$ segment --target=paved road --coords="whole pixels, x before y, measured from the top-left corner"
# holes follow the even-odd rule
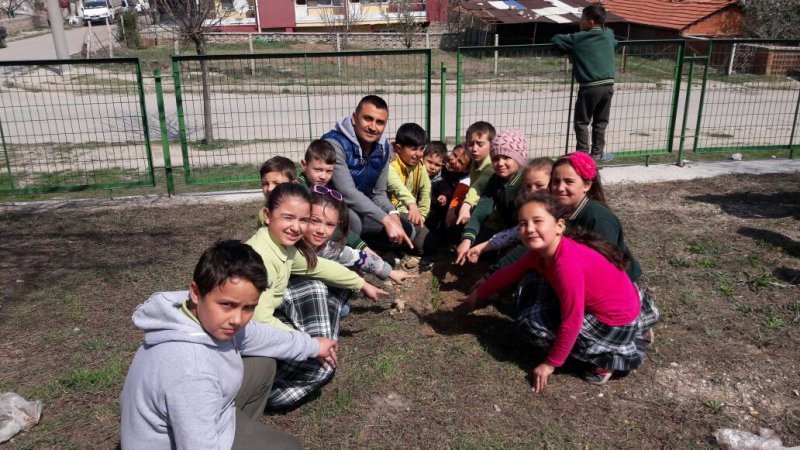
[[[56,59],[56,54],[52,34],[47,34],[40,36],[8,42],[8,47],[4,49],[0,49],[0,61],[16,61],[50,59]],[[88,27],[77,27],[65,30],[67,41],[67,45],[70,55],[79,54],[88,31]],[[109,35],[105,25],[100,26],[93,26],[92,30],[99,41],[105,43],[108,41]]]

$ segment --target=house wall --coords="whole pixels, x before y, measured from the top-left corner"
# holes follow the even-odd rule
[[[8,35],[13,35],[23,31],[32,30],[36,28],[48,27],[47,18],[43,15],[33,15],[31,16],[19,16],[15,18],[4,19],[0,19],[0,24],[6,28]]]
[[[744,37],[745,33],[743,14],[742,9],[736,5],[732,5],[719,11],[700,21],[684,29],[682,35],[687,36],[691,35],[698,36],[725,38]]]
[[[283,29],[287,31],[293,30],[296,24],[295,11],[295,5],[294,0],[255,0],[258,2],[260,25],[262,29]]]

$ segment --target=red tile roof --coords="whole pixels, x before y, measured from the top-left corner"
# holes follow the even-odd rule
[[[670,29],[681,30],[696,22],[732,4],[738,3],[736,0],[605,0],[601,3],[608,11],[622,17],[631,23]]]

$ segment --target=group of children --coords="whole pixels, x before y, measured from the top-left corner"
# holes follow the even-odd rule
[[[530,159],[526,136],[514,128],[497,131],[489,122],[476,122],[467,129],[464,142],[449,151],[443,142],[429,141],[423,128],[411,122],[397,128],[388,174],[386,194],[398,213],[414,228],[402,247],[379,239],[366,242],[348,227],[353,213],[331,182],[338,158],[332,144],[323,139],[312,141],[299,165],[279,155],[264,162],[260,173],[265,203],[258,213],[258,229],[247,242],[221,240],[206,250],[198,262],[188,291],[156,293],[133,313],[134,324],[145,331],[144,342],[134,357],[121,397],[121,443],[124,448],[182,447],[297,448],[301,445],[295,438],[267,428],[259,419],[265,410],[280,411],[296,407],[333,377],[337,365],[339,321],[350,313],[349,298],[356,290],[372,301],[389,294],[364,280],[363,273],[399,284],[414,276],[400,269],[386,253],[402,250],[421,256],[444,250],[454,251],[456,264],[492,261],[485,275],[461,301],[469,311],[488,305],[502,291],[513,293],[515,323],[525,340],[548,351],[545,360],[533,369],[533,391],[542,392],[554,370],[570,360],[580,363],[584,380],[601,385],[615,375],[622,376],[641,365],[659,315],[648,291],[640,285],[641,268],[626,245],[620,221],[608,207],[595,160],[607,160],[602,137],[613,88],[613,62],[610,72],[593,62],[576,64],[581,112],[575,119],[579,151],[560,157]],[[580,58],[586,42],[613,47],[613,36],[601,27],[605,13],[595,5],[586,8],[580,24],[585,34],[553,39],[556,46]],[[595,118],[591,147],[588,143],[586,116]]]

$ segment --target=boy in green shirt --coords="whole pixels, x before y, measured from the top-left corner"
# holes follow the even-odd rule
[[[605,131],[609,120],[612,96],[614,91],[614,50],[617,44],[612,30],[605,28],[606,10],[602,5],[594,4],[584,8],[579,25],[581,31],[576,33],[555,35],[551,41],[559,50],[569,55],[573,65],[573,76],[580,86],[575,106],[574,125],[576,137],[576,151],[590,152],[596,161],[610,161],[614,154],[605,152]],[[588,128],[591,122],[592,130],[590,148]]]

